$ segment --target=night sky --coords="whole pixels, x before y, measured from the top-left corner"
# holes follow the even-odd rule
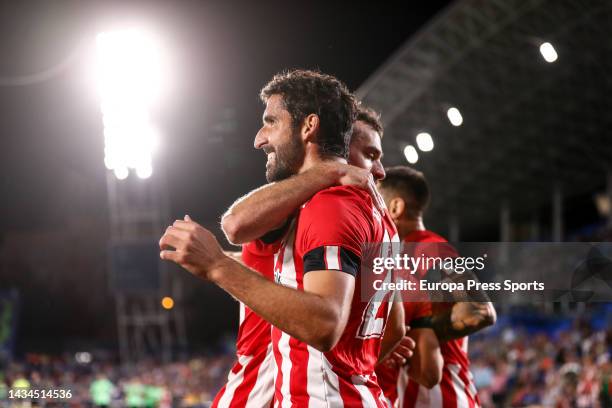
[[[98,2],[39,2],[0,5],[0,47],[4,53],[0,61],[0,129],[2,137],[0,168],[0,289],[18,288],[21,298],[17,350],[59,350],[98,341],[114,346],[114,307],[105,271],[108,218],[101,117],[91,69],[95,50],[93,41],[97,32],[132,25],[143,26],[162,38],[170,66],[167,92],[155,112],[155,121],[162,131],[161,147],[154,161],[154,172],[166,172],[172,220],[187,213],[219,235],[218,221],[221,214],[235,199],[265,182],[265,156],[252,148],[263,109],[257,92],[275,73],[288,68],[315,68],[341,78],[353,91],[406,40],[446,5],[445,1],[431,1],[407,8],[406,2],[396,4],[340,2]],[[185,279],[193,294],[186,301],[189,340],[195,348],[236,329],[237,309],[235,303],[221,291],[186,275]]]

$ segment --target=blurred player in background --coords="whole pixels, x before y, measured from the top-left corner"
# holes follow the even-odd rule
[[[362,302],[355,290],[359,285],[361,246],[364,242],[399,241],[392,223],[366,191],[352,186],[337,186],[320,191],[301,207],[287,228],[274,262],[274,283],[224,255],[212,234],[186,217],[185,221],[176,221],[166,232],[160,241],[162,259],[174,261],[198,277],[213,281],[272,324],[272,346],[277,369],[275,376],[275,399],[278,404],[305,407],[314,405],[382,407],[386,405],[381,391],[375,379],[374,366],[378,359],[384,329],[390,307],[389,302]],[[298,70],[278,75],[263,89],[262,98],[266,104],[262,127],[255,140],[255,146],[264,150],[268,157],[266,177],[271,183],[309,170],[320,163],[343,162],[348,155],[348,144],[356,114],[354,99],[342,84],[333,77],[309,71]],[[283,227],[279,224],[269,226],[268,231]],[[281,218],[284,223],[290,213]],[[247,241],[262,236],[256,234]]]
[[[480,404],[469,368],[469,361],[467,352],[468,340],[466,336],[495,323],[496,313],[491,303],[465,302],[447,303],[435,302],[430,304],[431,316],[427,317],[426,312],[410,325],[414,327],[432,330],[438,338],[443,361],[442,377],[440,383],[429,389],[414,378],[410,378],[407,384],[403,383],[402,377],[398,372],[399,407],[478,407]],[[403,242],[434,243],[447,242],[443,237],[425,229],[423,215],[429,202],[430,194],[427,182],[422,173],[406,166],[399,166],[386,169],[386,178],[379,182],[378,186]],[[386,385],[386,389],[393,389],[392,385]],[[409,303],[405,303],[406,307],[413,307]]]

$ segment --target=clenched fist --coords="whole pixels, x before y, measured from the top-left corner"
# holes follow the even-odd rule
[[[211,279],[210,272],[219,264],[229,259],[224,253],[215,237],[212,233],[195,222],[188,216],[183,220],[176,220],[173,225],[168,227],[159,242],[161,259],[174,262],[190,272],[194,275],[203,279]]]

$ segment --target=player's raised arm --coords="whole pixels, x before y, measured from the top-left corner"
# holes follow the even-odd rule
[[[354,185],[368,189],[375,188],[369,171],[342,163],[334,162],[323,162],[308,170],[284,180],[268,184],[253,191],[237,200],[222,217],[221,226],[228,240],[234,244],[241,244],[262,237],[267,233],[282,226],[286,221],[303,204],[319,191],[328,187],[336,185]]]
[[[304,292],[279,285],[265,278],[224,254],[213,234],[188,218],[184,221],[177,220],[166,232],[160,241],[162,259],[175,262],[196,276],[213,282],[241,301],[266,320],[285,332],[321,351],[329,351],[338,341],[346,325],[356,280],[350,274],[334,271],[312,271],[304,280]]]
[[[210,271],[208,278],[245,304],[255,312],[280,330],[320,351],[327,352],[335,346],[343,332],[349,315],[351,301],[355,287],[354,279],[351,275],[329,271],[318,271],[309,273],[304,280],[304,292],[276,284],[232,260],[225,260]]]

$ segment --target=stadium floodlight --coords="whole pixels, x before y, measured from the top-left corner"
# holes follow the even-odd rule
[[[555,49],[552,44],[548,42],[545,42],[540,45],[539,49],[542,56],[546,62],[551,63],[556,61],[558,57],[558,55]]]
[[[137,29],[101,33],[97,37],[97,66],[98,90],[103,118],[105,145],[105,165],[109,170],[113,170],[116,177],[121,180],[128,177],[130,169],[134,169],[140,178],[149,178],[152,173],[152,156],[157,143],[156,133],[150,118],[149,109],[159,90],[161,76],[159,51],[151,37]]]
[[[415,164],[418,160],[418,153],[414,146],[410,145],[407,145],[404,149],[404,154],[406,158],[407,161],[411,164]]]
[[[463,118],[459,110],[455,107],[450,107],[447,112],[447,116],[449,120],[452,125],[457,127],[462,125],[463,121]]]
[[[426,152],[432,151],[434,147],[434,143],[432,138],[430,134],[425,132],[421,133],[419,133],[416,137],[417,146],[418,146],[421,151]]]
[[[128,177],[129,173],[128,169],[125,167],[115,167],[113,170],[114,173],[117,179],[122,180],[126,179]]]

